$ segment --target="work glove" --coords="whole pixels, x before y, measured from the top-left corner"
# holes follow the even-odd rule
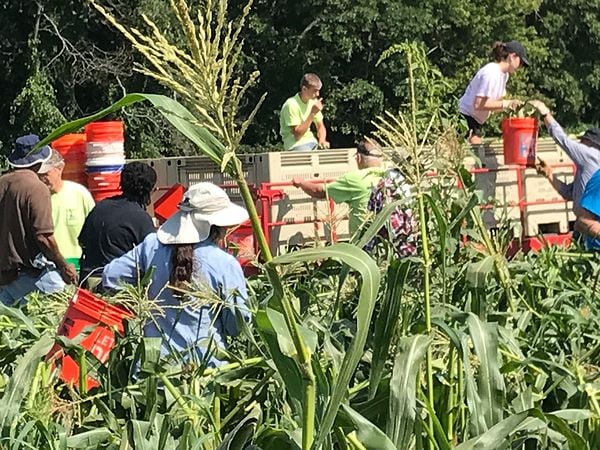
[[[522,104],[523,106],[523,101],[516,99],[512,99],[508,100],[504,100],[502,101],[502,105],[503,109],[507,109],[513,111],[520,107]]]
[[[538,100],[530,100],[528,103],[538,110],[541,116],[545,116],[550,113],[549,109],[542,101]]]

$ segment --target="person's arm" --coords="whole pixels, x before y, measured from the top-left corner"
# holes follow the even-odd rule
[[[558,122],[553,118],[551,114],[547,114],[544,118],[549,134],[553,139],[565,152],[574,163],[578,166],[584,165],[589,158],[590,151],[588,147],[568,137]]]
[[[568,201],[573,201],[573,191],[574,183],[566,183],[561,180],[553,173],[553,169],[544,161],[538,158],[539,161],[536,165],[536,169],[537,173],[544,176],[551,184],[556,191],[560,194],[562,198]]]
[[[573,201],[573,192],[574,182],[566,183],[561,180],[554,174],[551,179],[548,179],[553,187],[565,201]]]
[[[319,114],[323,108],[323,103],[321,98],[316,99],[307,117],[304,121],[298,125],[292,127],[292,131],[296,140],[296,141],[300,140],[309,129],[315,118]]]
[[[590,149],[588,147],[580,143],[569,138],[566,134],[563,129],[553,116],[547,106],[542,102],[538,100],[532,100],[528,102],[536,108],[542,117],[550,135],[553,139],[565,152],[576,165],[583,165],[588,158]]]
[[[55,264],[63,280],[68,284],[73,284],[77,282],[78,275],[74,266],[67,263],[60,252],[56,241],[54,237],[53,233],[42,233],[36,235],[36,240],[41,251],[49,260]]]
[[[600,222],[596,216],[584,208],[580,208],[579,215],[575,223],[575,230],[591,238],[596,239],[600,238]]]
[[[329,147],[329,143],[327,140],[327,131],[323,120],[322,120],[316,123],[317,130],[317,137],[319,145],[323,147],[328,148]]]
[[[508,100],[493,100],[487,97],[480,97],[476,97],[473,105],[475,110],[486,111],[500,111],[508,109],[514,110],[523,104],[523,102],[519,100],[514,99]]]
[[[323,184],[314,183],[307,181],[294,178],[291,183],[296,187],[301,189],[308,195],[313,198],[321,199],[325,199],[326,197],[325,189]]]
[[[54,237],[54,227],[52,221],[50,191],[42,182],[31,185],[27,200],[29,209],[30,227],[41,252],[47,259],[54,263],[62,278],[68,285],[77,282],[77,273],[74,267],[66,262],[59,249],[56,241]]]

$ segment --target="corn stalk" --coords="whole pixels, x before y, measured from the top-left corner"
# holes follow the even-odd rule
[[[431,298],[431,275],[432,261],[427,222],[425,188],[430,181],[426,174],[433,169],[439,158],[437,154],[437,145],[426,146],[439,117],[436,111],[425,111],[430,114],[424,122],[417,100],[415,71],[420,69],[425,71],[425,79],[428,75],[424,52],[413,44],[402,44],[393,47],[382,55],[380,62],[396,52],[402,52],[407,60],[409,107],[408,114],[394,114],[388,113],[374,122],[377,129],[376,135],[384,146],[397,150],[392,159],[402,167],[405,176],[414,188],[414,198],[417,206],[423,271],[423,299],[426,334],[432,335]],[[435,414],[434,405],[433,362],[431,345],[426,349],[426,371],[427,401],[431,408],[428,415],[428,428],[433,431]],[[432,450],[436,443],[429,438],[429,446]]]
[[[224,150],[215,162],[236,181],[249,214],[252,225],[263,259],[268,262],[272,256],[260,224],[259,217],[239,160],[236,153],[242,138],[265,98],[265,93],[244,119],[239,117],[240,106],[247,91],[257,83],[259,71],[252,72],[245,81],[235,75],[243,43],[240,34],[251,8],[252,0],[247,3],[235,23],[227,20],[227,0],[209,0],[200,8],[195,23],[186,0],[170,0],[170,6],[184,35],[187,48],[183,49],[172,43],[163,31],[147,15],[141,15],[148,30],[146,34],[134,27],[124,26],[106,9],[94,0],[87,0],[114,27],[130,41],[134,49],[144,56],[147,65],[136,64],[134,69],[156,80],[177,94],[190,109],[196,125],[205,128],[223,144]]]

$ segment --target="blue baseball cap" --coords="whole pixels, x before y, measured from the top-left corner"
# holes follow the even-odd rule
[[[52,153],[51,148],[47,145],[33,151],[32,151],[34,147],[40,140],[38,136],[34,134],[30,134],[17,138],[14,149],[8,157],[8,162],[11,167],[16,168],[29,168],[46,161],[51,157]]]

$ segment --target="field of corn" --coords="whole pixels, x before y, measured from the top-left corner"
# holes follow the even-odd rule
[[[505,258],[512,231],[501,226],[492,236],[483,224],[478,205],[483,202],[461,164],[465,153],[456,119],[435,101],[443,77],[428,65],[425,51],[409,43],[392,47],[382,58],[405,57],[413,103],[376,120],[377,139],[386,146],[403,150],[398,162],[414,189],[413,198],[389,204],[367,223],[353,242],[304,249],[273,258],[265,242],[236,150],[260,102],[241,119],[238,108],[259,74],[237,79],[240,22],[227,23],[225,0],[191,13],[183,0],[171,2],[190,48],[175,49],[161,31],[148,22],[150,33],[126,28],[92,0],[109,22],[127,36],[149,63],[141,71],[172,88],[182,102],[152,94],[131,94],[96,115],[68,123],[48,137],[45,143],[135,102],[147,101],[240,185],[261,251],[258,275],[248,280],[250,319],[239,337],[229,342],[227,350],[208,349],[226,364],[217,368],[207,367],[207,359],[183,363],[179,354],[160,357],[160,340],[142,337],[143,323],[158,308],[147,296],[146,280],[126,288],[109,301],[127,305],[135,314],[104,365],[80,346],[80,339],[70,340],[55,334],[72,292],[47,297],[32,295],[22,310],[0,306],[0,449],[225,449],[365,449],[374,450],[401,449],[600,449],[600,345],[598,305],[600,258],[577,249],[545,249],[537,253]],[[397,259],[389,242],[378,237],[373,251],[363,251],[397,206],[414,210],[419,226],[417,257]],[[80,386],[91,376],[101,385],[87,391],[60,382],[54,365],[44,357],[56,342],[81,365]],[[222,307],[219,301],[199,286],[189,286],[198,306]]]

